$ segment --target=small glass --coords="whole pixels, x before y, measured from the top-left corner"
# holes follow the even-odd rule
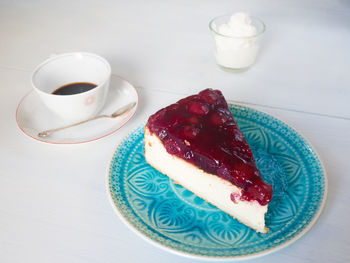
[[[265,24],[259,19],[255,17],[250,17],[252,22],[251,25],[255,26],[256,30],[257,30],[256,34],[248,37],[238,37],[227,35],[222,34],[218,32],[218,28],[223,24],[227,24],[230,19],[230,15],[225,15],[214,18],[210,23],[209,27],[212,33],[214,39],[215,45],[215,55],[217,64],[224,70],[232,72],[239,72],[244,71],[251,67],[255,63],[256,59],[259,49],[261,40],[266,28]]]

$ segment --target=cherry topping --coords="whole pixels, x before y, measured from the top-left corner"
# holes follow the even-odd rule
[[[161,110],[160,110],[154,114],[152,119],[149,120],[155,122],[158,120],[160,120],[164,118],[165,114],[165,110],[163,109]]]
[[[199,129],[195,127],[188,125],[183,127],[183,132],[184,136],[188,139],[194,139],[199,133]]]
[[[207,89],[199,93],[200,98],[204,101],[210,104],[214,104],[218,99],[218,95],[215,93],[216,92],[209,89]]]
[[[200,116],[205,116],[209,111],[209,107],[206,105],[204,103],[195,101],[196,102],[192,102],[189,106],[189,112]]]
[[[197,166],[206,172],[214,174],[236,185],[242,189],[242,196],[231,196],[232,201],[236,201],[240,198],[248,201],[255,200],[262,205],[266,205],[271,201],[272,195],[272,186],[266,183],[261,179],[260,172],[256,166],[252,152],[243,134],[239,129],[233,117],[221,92],[217,90],[208,89],[201,92],[197,95],[190,96],[179,101],[157,112],[149,118],[147,125],[151,133],[156,133],[163,143],[168,153],[175,155]]]
[[[222,165],[217,171],[217,175],[224,179],[229,180],[232,176],[232,171],[230,171],[228,167],[226,165]]]
[[[181,152],[181,148],[179,146],[177,142],[171,139],[167,139],[164,143],[166,149],[168,153],[173,154],[179,154]]]
[[[227,120],[228,122],[228,116],[225,114],[221,112],[213,112],[210,117],[210,122],[214,125],[218,126],[222,126]]]
[[[246,200],[248,201],[252,199],[258,200],[257,201],[261,204],[266,204],[270,202],[272,198],[272,186],[268,184],[264,183],[256,183],[247,189],[242,197]]]
[[[162,140],[166,138],[167,136],[168,135],[166,130],[161,130],[158,135],[158,137]]]
[[[193,124],[199,124],[200,122],[200,121],[197,117],[193,116],[190,116],[188,119],[188,123]]]
[[[171,120],[170,122],[172,126],[177,125],[181,125],[185,123],[185,118],[179,115],[173,115],[170,119]]]
[[[238,203],[239,198],[240,198],[239,194],[235,193],[231,193],[230,198],[234,203]]]
[[[174,111],[178,109],[179,108],[179,104],[177,103],[170,105],[164,109],[168,110],[166,111]]]
[[[191,159],[195,156],[194,155],[192,151],[188,151],[184,154],[184,158],[187,159]]]
[[[254,180],[256,168],[242,162],[238,165],[234,167],[234,172],[233,170],[232,176],[237,185],[248,185],[248,186],[254,182]]]

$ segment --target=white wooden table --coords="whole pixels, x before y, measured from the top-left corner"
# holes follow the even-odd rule
[[[328,174],[329,190],[326,206],[316,225],[302,238],[288,247],[251,262],[350,262],[350,205],[350,175],[350,104],[350,4],[347,0],[243,1],[178,0],[82,1],[5,1],[0,1],[0,161],[0,262],[192,262],[193,260],[174,255],[153,246],[136,235],[124,225],[111,208],[106,195],[105,180],[107,166],[117,144],[131,129],[137,126],[156,110],[179,99],[208,87],[221,89],[228,99],[246,104],[275,116],[296,128],[311,142],[323,161]],[[140,106],[136,115],[126,126],[111,136],[94,142],[78,145],[52,145],[37,142],[24,135],[16,126],[15,113],[19,100],[31,89],[29,81],[31,73],[35,66],[51,54],[72,51],[88,51],[103,55],[111,64],[113,73],[124,77],[136,85],[140,96]],[[262,52],[255,66],[245,73],[232,74],[221,71],[215,64],[212,39],[207,24],[215,15],[246,10],[264,20],[267,26]]]

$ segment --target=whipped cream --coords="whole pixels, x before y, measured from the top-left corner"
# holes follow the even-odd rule
[[[257,30],[256,27],[251,24],[252,22],[250,17],[247,13],[243,12],[239,12],[234,14],[233,14],[228,22],[228,23],[220,25],[218,28],[218,32],[223,35],[235,37],[249,37],[253,36],[257,34]]]
[[[215,43],[216,41],[216,59],[218,64],[226,68],[235,69],[242,69],[247,68],[254,63],[258,52],[258,29],[253,25],[251,17],[246,12],[238,12],[231,16],[226,23],[219,24],[213,24]]]

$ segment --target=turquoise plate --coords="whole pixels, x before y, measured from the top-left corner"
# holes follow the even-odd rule
[[[273,185],[274,194],[266,216],[266,224],[270,231],[266,234],[260,234],[249,228],[172,181],[167,177],[150,166],[144,159],[144,124],[132,131],[118,146],[111,160],[108,172],[107,186],[111,202],[116,211],[127,224],[143,237],[155,244],[178,254],[195,257],[222,259],[240,259],[261,256],[286,246],[299,238],[309,230],[319,216],[325,202],[327,186],[326,179],[323,167],[317,155],[310,145],[302,136],[289,126],[273,117],[259,111],[247,107],[229,104],[229,107],[252,149],[259,168],[265,181]]]

